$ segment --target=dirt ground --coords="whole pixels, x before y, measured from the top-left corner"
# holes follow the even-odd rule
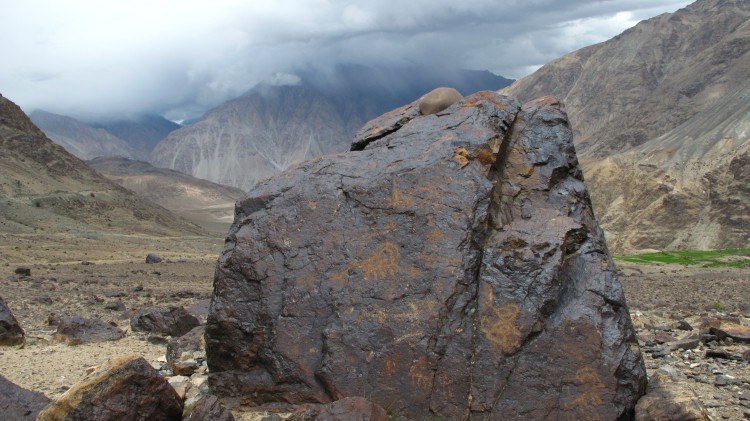
[[[24,348],[0,348],[0,373],[18,385],[41,392],[54,399],[85,376],[86,369],[100,364],[111,356],[135,353],[154,363],[165,355],[166,347],[149,343],[143,334],[130,332],[128,313],[141,308],[181,305],[204,317],[212,289],[214,265],[224,243],[221,238],[163,238],[133,237],[73,239],[62,237],[0,235],[0,293],[26,331],[27,342]],[[722,319],[739,324],[750,325],[750,318],[745,318],[741,310],[743,305],[750,303],[750,268],[700,268],[669,265],[642,265],[619,263],[620,277],[644,353],[649,374],[665,364],[674,367],[687,374],[686,385],[706,406],[713,419],[742,420],[750,413],[750,393],[750,365],[740,357],[750,345],[726,342],[710,344],[735,357],[730,359],[713,359],[705,356],[708,343],[688,351],[652,352],[669,341],[698,335],[701,326],[709,319]],[[114,342],[70,346],[54,342],[52,338],[55,328],[46,323],[50,315],[92,317],[114,322],[127,333],[124,339]],[[158,254],[164,259],[161,264],[145,264],[145,255],[151,252]],[[31,277],[20,277],[13,272],[19,265],[31,268]],[[122,301],[126,311],[107,310],[105,306],[114,301]],[[693,331],[665,328],[677,325],[682,320],[694,327]],[[258,419],[256,414],[236,412],[237,419]],[[734,380],[726,385],[716,379],[723,374]]]

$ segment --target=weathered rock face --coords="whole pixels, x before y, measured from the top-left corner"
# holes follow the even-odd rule
[[[183,406],[181,400],[175,391],[143,357],[132,356],[114,358],[88,377],[75,385],[58,399],[42,410],[38,417],[39,421],[75,421],[79,420],[94,421],[136,420],[165,421],[181,419]]]
[[[51,400],[41,393],[25,389],[7,380],[4,376],[0,375],[0,415],[3,419],[19,421],[31,421],[35,420],[37,415]]]
[[[23,345],[25,342],[25,335],[23,330],[7,305],[4,300],[0,296],[0,346],[10,346]]]
[[[418,420],[432,415],[449,419],[615,419],[628,417],[645,387],[645,372],[619,281],[593,213],[574,150],[567,116],[556,98],[544,98],[524,105],[492,92],[481,92],[465,98],[437,115],[420,116],[415,103],[401,108],[368,123],[358,134],[350,152],[309,161],[257,186],[237,207],[235,220],[218,263],[206,333],[211,393],[246,403],[273,401],[300,402],[328,402],[350,396],[366,396],[373,402]]]

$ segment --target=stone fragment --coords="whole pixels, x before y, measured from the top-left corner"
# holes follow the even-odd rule
[[[23,276],[31,276],[31,269],[27,267],[17,267],[14,272],[15,274]]]
[[[205,330],[205,326],[197,326],[187,333],[177,338],[173,338],[168,342],[166,356],[168,364],[176,374],[184,374],[188,375],[194,373],[198,365],[194,360],[194,367],[190,373],[186,372],[190,370],[190,365],[185,365],[183,373],[183,368],[178,366],[181,361],[182,355],[186,353],[192,355],[195,353],[203,354],[204,359],[205,345],[204,336]]]
[[[142,357],[131,355],[110,360],[99,369],[72,387],[59,398],[44,409],[39,415],[38,421],[126,421],[133,420],[166,421],[180,420],[182,413],[182,402],[176,392],[162,376]]]
[[[441,87],[435,89],[424,95],[419,99],[417,101],[419,111],[421,115],[431,115],[443,111],[464,97],[455,89],[446,87]]]
[[[241,404],[325,402],[365,394],[374,402],[412,419],[438,418],[517,419],[625,419],[645,389],[645,370],[619,280],[593,212],[573,146],[570,126],[561,102],[549,96],[524,105],[492,92],[482,92],[466,97],[442,112],[439,118],[419,115],[413,103],[373,120],[355,136],[351,152],[314,159],[258,184],[236,207],[236,216],[217,264],[212,301],[205,335],[211,392]],[[465,167],[453,159],[460,146],[471,159]]]
[[[675,329],[680,330],[688,331],[692,331],[694,329],[693,328],[687,321],[683,320],[679,320],[675,325]]]
[[[683,339],[667,343],[669,350],[674,351],[680,349],[686,350],[693,349],[697,348],[700,344],[700,338],[686,338],[688,339]]]
[[[656,371],[649,381],[647,393],[638,402],[635,409],[635,421],[711,421],[709,414],[704,404],[685,382],[685,376],[672,367],[666,366]]]
[[[292,421],[382,421],[388,421],[387,412],[381,407],[373,403],[362,397],[349,397],[324,405],[316,405],[304,406],[295,411],[287,420]]]
[[[86,343],[93,343],[111,341],[115,341],[123,338],[125,334],[122,330],[111,324],[99,319],[92,319],[77,317],[59,317],[51,321],[58,327],[53,337],[56,341],[66,343],[69,345],[78,345]]]
[[[187,409],[183,415],[182,421],[234,421],[235,418],[229,410],[223,406],[216,396],[208,395],[199,399],[191,408]]]
[[[719,327],[712,327],[709,332],[714,335],[720,340],[732,339],[733,341],[743,343],[750,343],[750,326],[737,325],[733,324],[723,324]]]
[[[41,393],[25,389],[13,383],[0,374],[0,419],[19,421],[32,421],[36,420],[37,415],[44,407],[50,403],[50,399]]]
[[[7,305],[4,300],[0,296],[0,346],[14,346],[23,345],[25,342],[25,333]]]
[[[130,324],[133,331],[150,332],[175,337],[182,336],[201,323],[197,318],[186,311],[183,307],[172,306],[166,309],[151,309],[139,310],[131,319]]]
[[[729,359],[731,358],[731,356],[727,351],[723,349],[718,348],[716,349],[710,349],[706,350],[705,357],[708,358]]]
[[[146,262],[147,264],[151,264],[160,263],[162,260],[163,259],[159,256],[153,253],[149,253],[146,257]]]

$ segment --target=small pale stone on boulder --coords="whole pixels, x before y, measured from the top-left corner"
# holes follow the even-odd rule
[[[420,114],[425,115],[435,114],[446,109],[456,102],[463,98],[461,94],[456,89],[445,87],[441,87],[433,90],[423,96],[417,101]]]
[[[121,421],[138,420],[161,421],[176,421],[181,419],[183,406],[180,397],[164,378],[142,357],[131,355],[110,360],[99,369],[74,386],[40,413],[38,421]]]

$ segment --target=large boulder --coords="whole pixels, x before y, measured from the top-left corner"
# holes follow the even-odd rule
[[[25,335],[23,330],[7,305],[4,300],[0,296],[0,346],[12,346],[23,345],[25,342]]]
[[[48,404],[51,400],[41,393],[32,391],[19,386],[6,379],[4,376],[0,375],[0,419],[19,421],[32,421],[36,420],[37,414]]]
[[[120,420],[177,421],[182,419],[183,402],[176,392],[162,376],[142,357],[132,355],[112,359],[86,378],[72,387],[58,399],[45,408],[39,415],[38,421],[116,421]]]
[[[524,105],[492,92],[480,92],[458,101],[439,114],[421,116],[414,103],[369,122],[356,136],[351,152],[315,159],[259,184],[236,208],[236,215],[217,266],[205,338],[212,393],[240,404],[268,402],[326,402],[359,395],[410,419],[627,419],[646,386],[646,374],[621,287],[592,207],[575,154],[569,122],[560,101],[546,97]]]

